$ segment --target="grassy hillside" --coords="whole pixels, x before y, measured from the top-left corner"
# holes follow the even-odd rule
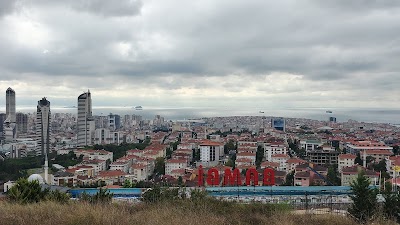
[[[333,215],[295,215],[284,206],[272,206],[256,204],[250,205],[227,203],[213,201],[208,203],[202,202],[178,201],[180,202],[163,202],[155,204],[140,204],[132,206],[123,204],[90,205],[90,204],[78,202],[73,202],[66,204],[62,204],[51,202],[43,202],[35,204],[21,205],[4,202],[0,202],[0,220],[2,225],[15,224],[46,225],[83,224],[111,224],[115,225],[148,224],[156,225],[159,224],[183,224],[187,225],[206,224],[269,224],[292,225],[319,225],[324,224],[353,225],[357,224],[346,217]],[[388,222],[376,222],[373,224],[380,224],[384,225],[395,224]]]

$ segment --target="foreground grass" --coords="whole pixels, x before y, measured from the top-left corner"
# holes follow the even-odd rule
[[[153,204],[140,204],[131,206],[126,204],[91,205],[86,203],[78,202],[71,202],[67,204],[61,204],[53,202],[43,202],[36,204],[21,205],[4,202],[0,202],[0,224],[4,225],[13,224],[48,225],[58,224],[56,225],[106,224],[121,225],[140,224],[167,224],[185,224],[189,225],[206,224],[269,224],[292,225],[319,225],[323,224],[354,225],[358,224],[347,218],[342,216],[330,215],[297,215],[293,214],[284,206],[275,206],[256,204],[249,204],[249,205],[210,201],[193,202],[189,201],[175,201]],[[395,223],[385,222],[376,222],[373,224],[389,225]]]

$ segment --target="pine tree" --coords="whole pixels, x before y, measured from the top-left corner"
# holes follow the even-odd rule
[[[365,176],[363,172],[360,172],[357,177],[356,180],[352,181],[350,185],[353,194],[349,197],[354,201],[348,211],[352,217],[353,216],[358,222],[363,223],[367,222],[375,215],[377,207],[377,190],[369,188],[370,184],[369,179]]]
[[[383,211],[385,215],[388,219],[392,219],[395,220],[400,223],[400,194],[398,193],[392,192],[392,187],[390,182],[386,182],[385,185],[385,191],[383,192],[383,196],[385,200],[383,207]]]

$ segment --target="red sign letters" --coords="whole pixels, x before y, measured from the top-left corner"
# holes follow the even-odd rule
[[[223,179],[222,186],[239,186],[243,185],[241,178],[240,170],[236,168],[232,170],[228,169],[225,169]],[[220,179],[219,170],[215,168],[210,168],[207,173],[206,181],[208,186],[216,186],[220,185]],[[245,185],[249,186],[251,185],[258,186],[259,180],[259,175],[256,169],[251,168],[246,171]],[[263,172],[263,186],[271,186],[275,184],[275,177],[274,170],[270,168],[266,168]],[[198,180],[199,186],[204,186],[204,171],[201,165],[199,168],[199,173]]]

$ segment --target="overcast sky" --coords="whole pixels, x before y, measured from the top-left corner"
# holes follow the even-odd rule
[[[291,107],[370,107],[400,108],[400,0],[340,0],[332,1],[310,0],[297,1],[233,0],[200,0],[196,1],[178,0],[120,0],[116,1],[102,0],[0,0],[0,90],[4,90],[4,97],[0,98],[0,105],[5,103],[5,90],[10,86],[17,92],[17,105],[35,105],[40,98],[45,96],[55,105],[76,105],[77,96],[87,89],[92,91],[93,106],[120,105],[191,106],[216,106],[235,105],[239,107],[259,106],[272,108]]]

